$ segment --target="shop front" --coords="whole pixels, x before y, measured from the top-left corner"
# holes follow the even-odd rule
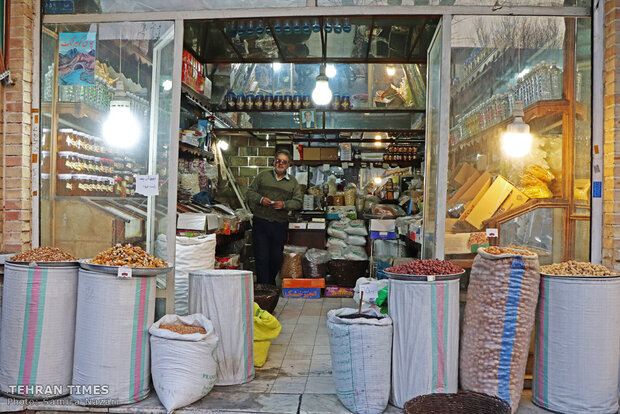
[[[238,9],[232,4],[209,5],[165,3],[151,4],[149,10],[117,4],[79,2],[65,10],[58,1],[45,2],[41,37],[40,124],[40,174],[41,192],[32,202],[40,205],[41,244],[63,247],[79,257],[91,257],[115,243],[135,243],[175,264],[175,236],[188,225],[179,226],[172,213],[205,213],[189,201],[197,194],[214,197],[214,185],[230,182],[227,204],[244,208],[244,191],[255,175],[269,166],[276,148],[288,148],[293,155],[291,171],[307,188],[310,206],[304,207],[301,223],[311,221],[315,209],[338,208],[339,198],[324,199],[320,193],[331,177],[361,189],[372,184],[379,202],[407,195],[415,209],[423,208],[418,221],[406,224],[406,242],[366,241],[366,254],[400,256],[449,259],[470,268],[477,247],[489,244],[535,249],[545,264],[572,259],[600,261],[601,251],[598,218],[602,215],[600,199],[599,155],[592,157],[593,139],[602,129],[593,100],[596,61],[592,55],[593,10],[585,5],[538,4],[527,7],[460,4],[378,6],[335,4],[304,5],[285,2],[256,10]],[[322,69],[337,74],[329,82],[333,99],[326,105],[314,105],[312,93]],[[219,211],[231,234],[217,239],[240,243],[244,217]],[[304,224],[291,231],[291,236],[324,247],[327,235],[313,236]],[[160,289],[157,296],[166,297],[171,310],[172,289]],[[530,134],[507,134],[520,126]],[[357,212],[369,219],[375,211]]]

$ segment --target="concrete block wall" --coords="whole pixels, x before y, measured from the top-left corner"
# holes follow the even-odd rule
[[[7,69],[11,72],[12,85],[0,86],[0,108],[1,112],[0,133],[2,140],[0,147],[0,183],[2,215],[0,219],[0,252],[13,253],[29,248],[31,240],[31,181],[30,177],[31,159],[31,124],[33,60],[34,18],[33,1],[11,1],[10,26]]]
[[[252,137],[231,137],[229,148],[224,154],[227,163],[241,191],[244,193],[249,185],[259,172],[273,168],[275,148],[275,141],[268,142]]]

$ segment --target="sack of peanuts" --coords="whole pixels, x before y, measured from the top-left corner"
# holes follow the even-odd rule
[[[285,245],[284,247],[283,260],[281,270],[281,274],[283,278],[303,278],[302,261],[303,254],[307,251],[307,247],[301,246]]]
[[[492,246],[479,249],[472,266],[461,339],[460,370],[461,385],[463,389],[497,396],[510,403],[513,413],[517,410],[523,386],[526,365],[538,298],[540,278],[540,269],[537,255],[529,252]]]
[[[215,358],[215,352],[218,342],[218,337],[211,321],[202,314],[197,313],[188,316],[166,315],[152,325],[149,330],[151,347],[151,368],[154,387],[161,402],[169,413],[177,409],[193,403],[209,393],[216,381],[217,362]]]

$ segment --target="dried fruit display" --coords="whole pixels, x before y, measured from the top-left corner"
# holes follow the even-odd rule
[[[124,245],[118,244],[112,248],[100,253],[92,259],[90,263],[99,265],[112,266],[127,266],[132,267],[159,268],[168,267],[168,264],[162,259],[153,256],[144,251],[141,247],[128,244]]]
[[[507,248],[496,246],[491,246],[484,249],[486,253],[494,255],[501,255],[508,254],[512,255],[531,256],[535,254],[527,250],[516,250],[511,248]]]
[[[51,247],[38,247],[15,255],[9,258],[9,261],[26,262],[54,262],[73,261],[77,261],[78,259],[71,255],[57,248]]]
[[[398,274],[419,275],[446,275],[459,274],[464,272],[464,269],[446,260],[430,259],[425,259],[421,260],[416,260],[402,264],[396,265],[386,269],[384,271]]]
[[[190,334],[198,333],[202,334],[206,334],[206,330],[201,327],[192,326],[188,325],[181,325],[169,324],[165,325],[161,324],[159,328],[162,329],[166,329],[183,335]]]
[[[560,263],[555,263],[551,265],[541,266],[541,273],[552,275],[577,276],[618,276],[618,273],[613,272],[604,266],[586,262],[580,262],[572,260],[571,261]]]

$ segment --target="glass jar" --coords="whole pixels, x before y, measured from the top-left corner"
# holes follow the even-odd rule
[[[274,99],[272,94],[271,93],[267,93],[265,96],[264,101],[264,109],[268,111],[273,110],[274,106]]]
[[[71,174],[57,174],[57,180],[56,191],[57,195],[62,196],[69,196],[73,195],[73,183]]]

